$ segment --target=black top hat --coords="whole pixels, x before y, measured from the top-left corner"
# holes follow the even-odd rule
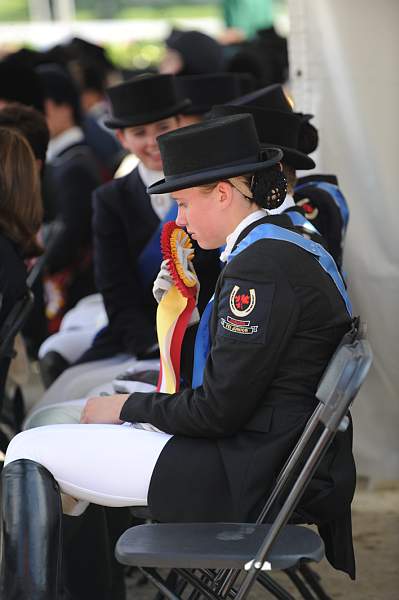
[[[165,74],[142,74],[124,83],[108,88],[107,93],[111,103],[112,117],[104,121],[105,126],[113,129],[129,127],[150,123],[179,114],[185,108],[191,103],[188,99],[180,99],[178,95],[174,76]]]
[[[254,91],[235,99],[231,104],[237,105],[256,106],[274,110],[281,110],[291,112],[293,112],[292,105],[288,99],[281,84],[274,84]]]
[[[283,161],[296,169],[311,169],[315,167],[315,163],[309,156],[298,150],[298,142],[302,124],[301,118],[296,113],[278,110],[267,110],[259,107],[251,106],[241,106],[226,105],[222,106],[215,106],[208,114],[208,118],[212,118],[236,114],[250,113],[253,117],[261,144],[274,146],[279,148],[284,151]]]
[[[285,111],[290,113],[294,112],[292,105],[287,97],[281,84],[273,84],[237,98],[233,100],[230,104],[240,106],[255,106],[267,109]],[[318,133],[316,128],[309,122],[313,115],[296,112],[295,113],[301,118],[301,127],[298,139],[298,149],[307,154],[311,153],[317,148],[318,142]]]
[[[203,114],[210,110],[216,104],[221,104],[226,103],[237,97],[240,92],[240,81],[235,75],[227,73],[216,73],[212,74],[176,76],[176,83],[179,94],[182,98],[189,98],[192,104],[183,112],[186,114]]]
[[[94,62],[102,67],[106,70],[112,70],[116,68],[108,56],[105,48],[89,41],[75,36],[66,46],[66,47],[72,56],[80,60],[84,60]]]
[[[252,116],[248,114],[240,114],[206,121],[169,132],[158,137],[158,141],[162,157],[165,178],[148,187],[148,193],[165,193],[196,186],[244,174],[248,174],[263,170],[279,162],[282,157],[282,152],[276,148],[263,149],[260,144]]]

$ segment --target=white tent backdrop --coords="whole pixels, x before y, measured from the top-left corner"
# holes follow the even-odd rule
[[[353,413],[355,428],[355,450],[359,475],[369,476],[372,483],[399,479],[399,222],[398,214],[399,188],[399,0],[289,0],[291,30],[289,43],[291,78],[290,88],[297,110],[315,114],[314,124],[319,128],[320,145],[315,157],[318,172],[338,174],[341,189],[349,202],[351,214],[345,249],[344,267],[348,275],[349,289],[355,311],[367,322],[369,338],[374,352],[374,366],[355,403]]]

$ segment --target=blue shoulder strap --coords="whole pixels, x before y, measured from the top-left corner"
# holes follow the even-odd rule
[[[294,191],[299,191],[306,187],[310,186],[316,188],[326,191],[330,194],[338,208],[339,208],[344,225],[344,233],[346,229],[349,221],[349,208],[345,198],[340,190],[337,185],[328,182],[322,181],[311,181],[313,182],[304,183],[296,186]]]
[[[298,234],[278,226],[270,224],[261,224],[256,227],[240,242],[236,248],[230,255],[228,260],[230,260],[239,253],[257,240],[264,238],[284,241],[292,243],[315,256],[321,266],[324,270],[333,280],[345,303],[349,315],[352,316],[352,307],[344,284],[335,262],[331,256],[321,245]]]
[[[292,222],[294,226],[299,226],[306,231],[312,234],[316,234],[321,235],[319,232],[309,220],[297,211],[288,211],[288,210],[283,213],[288,216]]]
[[[251,231],[238,245],[228,258],[228,262],[237,255],[249,246],[261,239],[274,239],[288,242],[294,244],[313,255],[316,258],[323,269],[333,280],[345,303],[349,315],[352,316],[352,306],[344,284],[335,262],[331,256],[320,244],[307,239],[300,235],[278,226],[270,224],[260,224]],[[214,297],[212,297],[207,306],[201,318],[196,336],[194,351],[194,363],[193,370],[192,387],[195,388],[202,384],[204,371],[206,360],[210,350],[210,318],[212,310]]]
[[[154,280],[159,270],[162,259],[161,245],[160,242],[162,229],[164,224],[169,221],[175,221],[177,214],[177,205],[174,201],[166,215],[138,257],[138,269],[141,282],[146,289]]]

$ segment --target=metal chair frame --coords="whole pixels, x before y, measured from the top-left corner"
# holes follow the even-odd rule
[[[296,445],[281,471],[274,486],[255,524],[236,524],[237,529],[244,527],[264,528],[263,540],[255,552],[237,568],[234,560],[232,568],[221,568],[226,561],[220,556],[211,558],[220,564],[203,565],[207,562],[202,555],[200,562],[196,556],[189,558],[184,566],[185,556],[180,554],[179,564],[173,564],[173,559],[159,553],[156,540],[166,540],[163,531],[172,536],[171,531],[184,532],[185,526],[187,535],[195,537],[201,527],[208,526],[211,533],[217,524],[157,524],[136,526],[123,534],[116,545],[115,555],[122,564],[134,564],[162,594],[171,600],[181,600],[183,591],[189,586],[192,590],[189,600],[196,600],[201,596],[208,600],[244,600],[256,581],[274,597],[283,600],[293,600],[293,596],[274,580],[265,570],[276,566],[276,541],[284,533],[297,531],[299,526],[287,524],[321,460],[337,432],[345,431],[349,424],[348,411],[371,366],[372,352],[369,344],[364,338],[359,319],[354,319],[351,330],[345,335],[322,376],[316,395],[319,402]],[[318,576],[314,574],[306,563],[309,557],[298,557],[297,562],[283,568],[304,600],[328,600],[328,596],[321,586]],[[264,523],[278,498],[283,504],[270,526]],[[164,579],[159,575],[157,568],[166,566],[171,570],[168,577]],[[297,476],[299,463],[305,461]],[[300,526],[304,533],[314,533]],[[316,430],[321,430],[314,442]],[[150,532],[150,540],[146,537]],[[292,482],[295,473],[296,479]]]

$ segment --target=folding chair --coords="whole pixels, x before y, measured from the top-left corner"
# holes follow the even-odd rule
[[[329,598],[305,564],[310,561],[320,562],[324,555],[324,546],[320,537],[308,527],[287,524],[327,449],[338,431],[345,431],[349,424],[348,411],[371,366],[372,356],[370,345],[362,336],[357,318],[333,356],[320,382],[316,395],[319,402],[304,431],[278,477],[274,488],[255,523],[200,523],[146,524],[130,528],[120,537],[115,550],[116,559],[123,564],[137,567],[162,594],[171,600],[180,600],[184,591],[191,590],[190,600],[195,600],[202,596],[209,600],[233,599],[244,600],[255,581],[267,589],[272,596],[284,600],[292,600],[293,596],[269,576],[268,571],[285,570],[304,599],[309,600]],[[277,499],[281,499],[284,491],[284,498],[279,511],[272,524],[264,523]],[[170,569],[168,577],[161,577],[157,568]]]
[[[13,353],[13,345],[15,336],[19,332],[27,317],[31,309],[34,300],[33,293],[28,289],[24,296],[18,301],[15,304],[7,316],[0,330],[0,359],[9,356],[11,357]]]
[[[8,443],[11,432],[14,427],[14,421],[18,429],[22,422],[24,410],[22,395],[16,395],[12,408],[12,422],[8,423],[9,419],[4,417],[3,408],[3,402],[7,375],[10,361],[14,355],[14,341],[17,334],[21,329],[33,305],[34,300],[32,291],[28,290],[25,294],[12,308],[0,329],[0,431],[0,449],[5,449]],[[6,431],[3,431],[3,426],[5,426]]]

